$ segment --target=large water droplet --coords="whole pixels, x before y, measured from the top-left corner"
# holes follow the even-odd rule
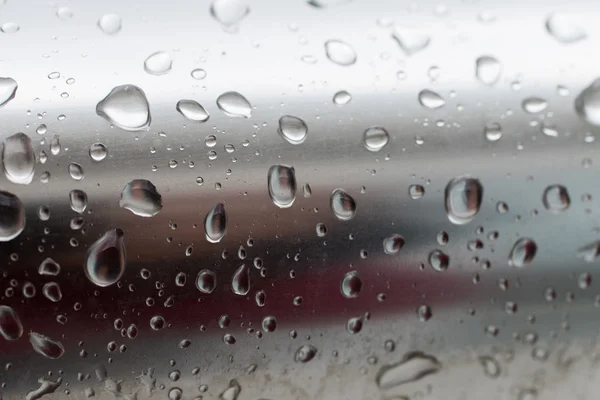
[[[587,37],[586,31],[576,22],[574,18],[566,14],[558,13],[553,13],[546,19],[546,28],[553,37],[560,42],[567,44],[581,41]]]
[[[325,43],[325,49],[327,57],[333,62],[339,65],[344,66],[348,66],[353,64],[357,61],[357,56],[355,51],[353,47],[349,44],[343,41],[339,40],[330,40]]]
[[[0,80],[0,107],[2,107],[15,97],[18,86],[17,82],[13,78],[7,77],[2,77]]]
[[[229,386],[219,395],[219,399],[222,400],[237,400],[238,397],[241,392],[242,389],[239,383],[236,379],[233,379],[229,381]]]
[[[213,0],[210,7],[210,14],[225,28],[230,28],[239,24],[243,18],[249,15],[250,9],[245,0]],[[230,31],[230,29],[225,29]]]
[[[128,183],[122,190],[119,206],[132,212],[133,214],[144,217],[151,217],[159,213],[162,209],[162,197],[158,192],[155,186],[150,181],[142,179],[137,179]]]
[[[449,256],[440,250],[433,250],[429,255],[428,260],[431,267],[435,270],[439,272],[445,271],[448,268],[450,259]]]
[[[509,259],[509,265],[520,268],[530,264],[533,260],[536,254],[537,250],[537,245],[533,239],[527,238],[519,238],[515,243],[512,248],[510,252]]]
[[[386,129],[382,127],[370,127],[365,130],[363,134],[363,142],[366,149],[372,152],[378,152],[386,146],[389,141],[389,135]]]
[[[288,142],[295,145],[303,143],[306,139],[308,130],[306,123],[301,119],[297,117],[289,115],[284,115],[279,120],[279,124],[278,133]]]
[[[48,282],[43,286],[42,291],[42,292],[46,298],[47,298],[53,302],[59,302],[62,298],[63,297],[62,292],[59,285],[55,282]]]
[[[17,314],[14,309],[8,306],[0,305],[0,334],[4,339],[9,340],[17,340],[22,336],[23,332],[23,327]]]
[[[8,137],[4,140],[4,144],[2,158],[5,175],[9,181],[18,184],[30,184],[34,175],[36,158],[31,139],[25,133],[17,133]]]
[[[56,276],[60,273],[61,269],[60,265],[55,261],[51,258],[48,257],[41,262],[38,268],[38,273],[41,275],[52,276]]]
[[[354,199],[347,193],[342,189],[337,189],[332,192],[330,199],[330,206],[335,216],[339,219],[345,221],[352,219],[356,213],[356,204]]]
[[[105,33],[111,35],[118,33],[121,29],[122,25],[122,21],[120,16],[116,14],[104,14],[98,21],[98,27]]]
[[[208,269],[204,269],[198,272],[196,282],[196,286],[200,292],[207,294],[211,294],[216,287],[217,283],[217,278],[215,273]]]
[[[151,116],[148,102],[144,91],[138,87],[133,85],[123,85],[113,88],[107,96],[96,105],[96,113],[121,129],[129,131],[136,131],[143,130],[149,127],[151,122]]]
[[[91,145],[89,149],[89,154],[92,159],[97,162],[99,162],[103,160],[107,157],[108,153],[108,151],[105,145],[101,143],[98,142]]]
[[[250,118],[252,113],[252,107],[249,101],[241,94],[237,92],[233,91],[229,91],[222,94],[218,97],[216,103],[219,109],[223,111],[227,116],[233,117],[237,117]]]
[[[176,106],[176,110],[180,113],[187,119],[191,121],[200,122],[206,122],[209,118],[209,114],[202,105],[197,102],[193,100],[188,100],[184,99],[179,101]]]
[[[61,357],[64,353],[64,348],[62,344],[47,337],[35,332],[31,332],[29,340],[34,350],[38,353],[48,358],[53,359],[57,359]]]
[[[407,27],[402,27],[396,26],[392,35],[406,55],[410,56],[425,49],[430,44],[430,36],[424,32],[415,28]]]
[[[162,75],[167,73],[171,70],[172,66],[172,59],[170,55],[166,52],[162,51],[158,51],[148,56],[144,62],[144,70],[148,73],[152,75]]]
[[[0,242],[6,242],[15,238],[24,230],[26,221],[25,214],[25,207],[21,200],[16,196],[11,193],[0,190]]]
[[[352,99],[352,97],[348,91],[343,90],[334,94],[333,99],[333,103],[339,106],[345,105],[349,103]]]
[[[483,193],[483,188],[478,179],[467,177],[460,177],[450,180],[445,189],[445,205],[448,218],[453,224],[461,225],[469,223],[479,211],[481,204]]]
[[[383,240],[383,247],[385,254],[394,255],[398,254],[400,250],[401,250],[405,243],[405,239],[400,235],[396,234],[392,234]]]
[[[480,82],[486,85],[490,86],[496,83],[500,77],[502,67],[500,63],[496,58],[489,56],[483,56],[476,59],[476,76]]]
[[[88,251],[84,269],[85,274],[91,282],[101,287],[109,286],[117,282],[122,276],[125,270],[126,264],[126,252],[123,237],[123,231],[119,229],[114,229],[108,231],[92,244]]]
[[[307,344],[308,345],[303,345],[298,348],[294,355],[294,361],[298,363],[305,363],[310,361],[316,356],[317,352],[317,348],[313,345]]]
[[[350,271],[345,274],[341,282],[340,289],[343,296],[347,298],[356,298],[360,293],[363,285],[362,281],[360,277],[356,271]]]
[[[522,101],[522,107],[525,112],[533,114],[535,113],[539,113],[545,110],[548,106],[547,101],[541,98],[537,97],[528,97]]]
[[[223,203],[218,203],[212,208],[206,216],[204,222],[206,240],[212,243],[216,243],[220,242],[225,235],[227,231],[227,217],[225,207]]]
[[[231,288],[234,294],[243,296],[247,295],[250,289],[250,268],[246,264],[242,264],[235,272],[232,277]]]
[[[555,213],[566,210],[570,204],[570,198],[567,190],[564,186],[560,185],[549,185],[545,190],[542,197],[545,208],[549,211]]]
[[[420,91],[418,95],[418,99],[420,104],[425,107],[429,109],[437,109],[443,107],[445,104],[445,100],[437,93],[433,91],[428,89],[423,89],[425,90]]]
[[[268,190],[270,198],[275,205],[281,208],[288,208],[292,206],[296,197],[296,188],[297,188],[294,168],[282,165],[273,165],[268,172]]]
[[[400,362],[394,364],[382,366],[376,377],[376,382],[381,389],[389,389],[407,383],[419,380],[428,375],[436,373],[442,368],[441,363],[433,356],[417,351],[406,354]]]
[[[574,105],[577,113],[584,120],[593,125],[600,126],[600,79],[596,79],[588,86],[576,97]]]

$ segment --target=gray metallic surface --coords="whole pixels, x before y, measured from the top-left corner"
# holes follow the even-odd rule
[[[412,399],[592,399],[598,391],[597,265],[577,257],[578,249],[599,239],[596,137],[599,128],[585,122],[574,110],[575,97],[598,76],[597,49],[600,38],[600,3],[547,1],[511,2],[403,2],[358,0],[319,9],[301,1],[248,0],[250,11],[234,32],[226,32],[210,14],[208,1],[58,2],[8,0],[0,9],[0,23],[13,22],[21,27],[15,34],[1,33],[0,75],[18,81],[16,97],[0,109],[1,139],[22,131],[32,138],[38,161],[32,183],[18,186],[0,175],[0,188],[19,196],[26,206],[27,227],[16,239],[0,244],[0,303],[16,310],[26,332],[17,341],[0,340],[0,398],[19,399],[40,387],[39,378],[62,383],[48,399],[86,399],[92,392],[97,399],[175,398],[180,387],[183,399],[218,398],[235,378],[242,389],[238,399],[389,399],[407,395]],[[149,129],[132,133],[113,126],[96,114],[96,104],[118,85],[133,84],[145,91],[153,118]],[[107,229],[123,229],[127,256],[126,271],[118,284],[101,289],[87,279],[83,267],[87,250]],[[478,178],[483,188],[481,209],[470,223],[454,225],[445,214],[444,191],[450,179],[466,175]],[[382,367],[399,362],[409,351],[421,351],[438,359],[441,370],[414,381],[381,390],[375,380]],[[149,219],[118,207],[122,189],[134,179],[150,180],[162,196],[163,210]],[[294,166],[298,194],[291,208],[277,208],[270,199],[266,183],[271,165]],[[588,36],[574,43],[561,43],[546,30],[546,20],[553,11],[569,14]],[[392,36],[393,25],[417,28],[431,37],[427,48],[408,57]],[[208,243],[204,233],[204,217],[216,203],[225,203],[228,231],[220,243]],[[253,106],[251,118],[231,118],[216,107],[217,96],[232,90],[242,93]],[[309,128],[305,142],[294,146],[277,134],[279,118],[285,114],[302,118]],[[343,40],[354,48],[358,60],[351,66],[336,65],[325,56],[324,43],[333,39]],[[28,340],[31,330],[61,342],[66,354],[54,361],[34,352]],[[356,216],[348,221],[337,220],[330,207],[330,194],[341,187],[356,200]],[[538,246],[534,260],[520,269],[508,264],[511,247],[521,237],[533,238]],[[497,57],[503,69],[495,85],[485,86],[475,76],[475,59],[484,55]],[[567,187],[571,205],[562,212],[548,212],[541,199],[545,189],[554,183]],[[85,190],[89,199],[83,230],[71,230],[70,190]],[[172,55],[172,70],[158,77],[144,72],[144,59],[161,49]],[[205,124],[186,120],[175,108],[181,99],[196,99],[211,115]],[[390,141],[380,152],[370,152],[363,146],[363,131],[377,125],[389,131]],[[251,289],[246,297],[231,293],[231,276],[243,262],[251,267]],[[357,298],[346,299],[339,289],[345,273],[356,270],[364,284]],[[205,267],[217,273],[218,287],[210,294],[199,293],[195,276]],[[122,31],[107,36],[96,23],[107,12],[122,16]],[[417,95],[426,88],[443,96],[446,105],[434,110],[421,106]],[[429,253],[438,248],[450,256],[449,269],[438,273],[428,264]],[[397,255],[384,254],[382,242],[391,234],[402,235],[406,243]],[[531,96],[545,99],[549,107],[535,115],[523,111],[522,101]],[[62,266],[58,277],[39,276],[38,265],[49,256]],[[55,304],[42,295],[42,286],[50,280],[59,283],[64,297]],[[108,157],[100,163],[89,158],[89,147],[97,141],[108,147]],[[137,326],[138,336],[131,340],[113,327],[116,318]],[[308,363],[295,363],[295,351],[308,343],[318,350]],[[484,126],[500,123],[503,137],[493,143],[485,139]],[[481,356],[492,356],[500,370],[495,378],[482,366]],[[367,315],[360,333],[347,332],[348,319]],[[343,107],[332,102],[335,92],[347,90],[353,99]],[[67,167],[74,161],[83,167],[84,179],[72,180]],[[262,318],[272,315],[278,320],[275,332],[262,332]],[[152,331],[149,320],[158,314],[168,322],[164,330]],[[415,183],[425,187],[424,197],[412,200],[408,188]],[[32,299],[22,296],[23,283],[32,282],[38,291]],[[541,123],[557,126],[556,138],[542,134]],[[429,306],[432,316],[426,322],[417,316],[419,306]],[[254,296],[259,289],[266,292],[266,305],[258,308]],[[73,18],[57,18],[57,8],[69,6]],[[50,206],[50,220],[39,220],[38,207]],[[196,68],[206,69],[206,79],[196,80],[189,74]],[[188,274],[185,287],[174,284],[178,271]],[[448,232],[449,243],[442,246],[435,240],[440,231]],[[56,136],[63,149],[54,156],[49,147]],[[265,276],[252,264],[255,257],[263,259]],[[328,227],[324,238],[315,233],[318,222]],[[207,135],[216,135],[216,147],[205,146]],[[228,314],[230,326],[218,327],[221,315]],[[301,194],[305,182],[313,189],[311,198]],[[235,345],[223,343],[226,333],[235,336]],[[481,249],[469,250],[470,241],[481,240]],[[498,201],[509,205],[506,213],[497,212]],[[41,123],[48,125],[45,135],[35,133]],[[246,248],[246,260],[237,257],[240,246]],[[168,376],[175,369],[182,375],[175,381]],[[51,175],[46,184],[39,180],[46,171]],[[58,314],[68,317],[65,325],[57,322]],[[148,280],[141,277],[143,267],[151,272]],[[192,342],[186,349],[179,346],[184,338]],[[96,377],[100,365],[108,376]],[[172,307],[162,305],[173,295]],[[118,350],[106,350],[113,340]]]

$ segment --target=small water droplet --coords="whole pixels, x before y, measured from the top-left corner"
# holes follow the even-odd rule
[[[384,239],[383,243],[383,247],[385,254],[391,255],[395,255],[399,253],[399,252],[405,244],[405,239],[400,235],[396,234],[392,234]]]
[[[69,20],[73,17],[73,13],[71,9],[69,7],[63,6],[64,7],[59,7],[56,12],[56,15],[59,19],[64,20]]]
[[[345,221],[350,220],[355,217],[356,211],[356,204],[354,199],[347,193],[342,189],[337,189],[332,192],[330,199],[330,205],[331,209],[336,217],[340,220]]]
[[[489,123],[485,125],[484,130],[484,135],[487,141],[491,142],[495,142],[501,139],[502,137],[502,128],[500,124],[495,122],[493,123]]]
[[[428,375],[436,373],[442,368],[441,364],[434,356],[418,351],[405,354],[402,360],[398,363],[382,366],[376,377],[377,385],[382,389],[390,389],[400,385],[419,380]]]
[[[25,133],[17,133],[8,137],[4,141],[2,157],[5,177],[10,181],[16,184],[29,184],[33,179],[36,159],[35,154],[31,140]]]
[[[298,363],[305,363],[310,361],[316,356],[317,352],[317,348],[313,345],[307,344],[308,345],[303,345],[299,347],[296,351],[294,355],[294,361]]]
[[[448,218],[453,224],[461,225],[469,223],[479,211],[481,204],[483,193],[483,188],[478,179],[467,177],[460,177],[450,180],[445,189],[445,205]]]
[[[38,272],[40,275],[51,276],[56,276],[60,273],[61,269],[60,265],[55,261],[53,259],[48,257],[41,262],[38,268]]]
[[[406,27],[395,26],[392,36],[407,55],[410,56],[425,49],[430,44],[430,36],[426,33],[418,29],[410,27]]]
[[[198,273],[196,281],[196,286],[199,291],[203,293],[208,294],[212,293],[216,287],[217,283],[217,278],[215,273],[207,269],[203,269]]]
[[[107,157],[108,153],[108,151],[105,145],[101,143],[97,142],[97,143],[92,144],[89,149],[89,155],[94,161],[99,162],[103,160]]]
[[[4,339],[9,340],[17,340],[22,336],[23,332],[23,327],[17,314],[11,306],[0,305],[0,334]]]
[[[191,121],[200,122],[205,122],[209,119],[209,115],[205,108],[197,102],[193,100],[188,100],[184,99],[179,101],[176,106],[176,110],[180,113],[187,119]]]
[[[156,331],[161,330],[166,326],[166,322],[162,316],[158,315],[154,316],[150,319],[150,328]]]
[[[341,91],[337,92],[336,92],[333,97],[333,103],[339,106],[345,105],[349,103],[352,99],[352,97],[350,93],[344,90]]]
[[[227,217],[224,204],[222,203],[218,203],[212,208],[206,216],[204,222],[205,232],[205,236],[207,240],[211,243],[219,243],[226,234],[227,230]]]
[[[345,274],[341,282],[340,289],[343,296],[347,298],[356,298],[360,294],[363,284],[361,279],[356,271],[350,271]]]
[[[233,91],[229,91],[222,94],[218,97],[216,103],[219,109],[223,111],[227,116],[232,117],[237,117],[250,118],[252,113],[252,107],[249,101],[241,94],[237,92]]]
[[[562,43],[567,44],[574,43],[583,40],[587,37],[587,33],[577,22],[573,17],[567,14],[559,13],[551,13],[546,20],[546,29],[555,39]]]
[[[433,91],[428,89],[424,89],[419,92],[418,97],[419,102],[422,106],[432,110],[440,108],[445,105],[445,100],[437,93]]]
[[[206,78],[207,74],[205,70],[200,68],[198,68],[193,70],[192,70],[190,74],[194,80],[202,80]]]
[[[412,199],[415,200],[419,199],[423,197],[425,193],[425,189],[422,185],[414,184],[409,186],[409,194]]]
[[[292,206],[296,197],[296,188],[297,188],[294,168],[292,167],[281,165],[273,165],[268,172],[268,192],[273,204],[280,208],[288,208]]]
[[[483,368],[485,375],[490,378],[496,378],[500,375],[501,371],[501,367],[498,361],[493,358],[494,357],[488,356],[481,356],[477,359]]]
[[[168,73],[172,67],[172,59],[170,55],[166,52],[162,51],[158,51],[148,56],[144,62],[144,70],[149,74],[159,76]]]
[[[565,210],[569,207],[570,203],[570,198],[567,190],[564,186],[560,185],[549,185],[544,191],[542,199],[545,208],[550,212],[557,213]]]
[[[483,56],[476,59],[476,76],[482,84],[490,86],[495,84],[498,80],[502,71],[502,67],[499,61],[495,58],[491,56]]]
[[[60,153],[61,149],[61,146],[58,135],[57,137],[56,135],[52,140],[50,144],[50,150],[52,155],[57,155]]]
[[[25,211],[24,205],[18,197],[11,193],[0,190],[0,242],[7,242],[17,237],[24,230],[26,222]]]
[[[547,101],[541,98],[537,97],[528,97],[522,101],[522,107],[525,112],[532,114],[539,113],[545,110],[548,106]]]
[[[325,42],[325,48],[326,54],[329,60],[339,65],[344,66],[348,66],[353,64],[357,61],[357,56],[355,51],[353,47],[349,44],[343,41],[339,40],[330,40]]]
[[[155,187],[150,181],[142,179],[137,179],[128,183],[122,190],[119,206],[130,211],[137,216],[148,217],[152,217],[157,214],[162,210],[162,197]]]
[[[116,14],[105,14],[99,19],[97,24],[100,29],[106,34],[111,35],[117,34],[121,30],[122,26],[122,21],[120,16]]]
[[[249,13],[250,9],[245,0],[213,0],[210,7],[210,13],[226,30],[231,32],[233,27],[239,24]]]
[[[36,133],[38,133],[40,135],[44,135],[47,131],[47,126],[44,124],[40,124],[36,129]]]
[[[542,133],[546,136],[551,137],[558,137],[558,130],[556,126],[550,123],[544,122],[543,121],[540,125],[540,129]]]
[[[77,163],[70,163],[68,167],[69,175],[70,173],[71,178],[78,181],[83,179],[84,177],[84,173],[83,169],[81,165]]]
[[[85,274],[90,281],[100,287],[106,287],[114,284],[121,278],[125,270],[126,264],[126,252],[123,237],[123,231],[119,229],[114,229],[108,231],[92,244],[87,253],[86,261],[84,267]]]
[[[174,388],[169,389],[168,395],[168,399],[171,400],[181,400],[183,396],[183,392],[180,388],[176,387],[172,387]]]
[[[386,129],[382,127],[370,127],[365,130],[363,134],[363,142],[366,149],[372,152],[378,152],[386,146],[389,141],[389,135]]]
[[[537,250],[537,245],[533,239],[527,238],[519,238],[515,243],[512,248],[510,252],[509,259],[509,265],[520,268],[529,265],[533,260],[536,254]]]
[[[45,297],[52,301],[53,302],[59,302],[62,298],[62,292],[59,285],[55,282],[48,282],[43,286],[42,291]]]
[[[417,308],[417,314],[419,321],[424,322],[428,321],[433,315],[430,307],[426,305],[422,305]]]
[[[232,292],[237,295],[243,296],[247,295],[250,289],[250,268],[246,264],[242,264],[234,273],[232,277],[231,288]]]
[[[15,97],[18,86],[17,82],[13,78],[7,77],[0,77],[0,107],[3,107],[5,105]]]
[[[146,129],[150,126],[151,120],[149,105],[144,91],[138,87],[133,85],[123,85],[114,87],[109,94],[97,104],[95,113],[121,129],[128,131],[138,131]]]

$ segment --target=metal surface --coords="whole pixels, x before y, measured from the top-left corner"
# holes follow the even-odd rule
[[[597,77],[600,3],[544,1],[514,2],[403,2],[357,0],[319,8],[304,1],[247,0],[250,11],[234,28],[224,29],[211,12],[207,1],[57,2],[8,0],[0,9],[1,23],[18,23],[19,30],[3,25],[0,75],[18,81],[17,95],[0,110],[2,140],[20,131],[32,138],[37,160],[33,182],[18,186],[1,174],[0,188],[18,196],[26,206],[26,228],[17,238],[0,244],[0,303],[16,311],[25,331],[17,341],[0,340],[0,391],[4,399],[37,398],[36,389],[48,387],[47,399],[219,398],[238,399],[419,399],[592,399],[598,391],[597,261],[577,257],[579,249],[599,239],[596,128],[575,112],[575,97]],[[152,115],[149,129],[132,132],[112,125],[96,113],[97,103],[118,85],[136,85],[146,93]],[[110,229],[123,230],[127,265],[119,284],[100,288],[87,278],[83,268],[89,246]],[[477,178],[483,190],[480,210],[469,223],[457,225],[448,218],[444,194],[450,180],[466,176]],[[148,179],[162,196],[162,210],[151,218],[140,217],[119,206],[122,189],[134,179]],[[273,164],[294,167],[298,194],[291,208],[278,208],[270,197],[266,180]],[[216,98],[226,91],[239,91],[253,106],[250,118],[231,118],[217,107]],[[219,244],[206,241],[203,220],[217,203],[225,204],[228,231]],[[303,119],[309,130],[302,144],[288,143],[278,131],[278,120],[286,114]],[[331,193],[340,187],[356,200],[356,215],[348,221],[337,219],[330,205]],[[54,361],[32,350],[30,331],[50,337],[64,346],[65,354]],[[394,29],[415,28],[430,41],[410,56],[392,36]],[[511,250],[519,238],[531,238],[538,248],[532,261],[520,268],[508,262]],[[340,66],[327,57],[324,44],[332,39],[347,42],[356,54],[356,62]],[[71,230],[70,191],[84,190],[89,200],[82,230]],[[381,384],[382,374],[415,350],[432,357],[410,366],[390,385]],[[542,199],[546,187],[563,184],[571,201],[565,211],[547,210]],[[502,65],[498,81],[486,85],[476,75],[476,59],[491,55]],[[181,99],[196,99],[211,116],[205,123],[187,120],[175,108]],[[157,77],[144,70],[145,59],[160,50],[172,57],[171,70]],[[378,153],[365,149],[363,134],[368,127],[384,127],[390,140]],[[585,38],[562,42],[548,31],[547,20],[555,12],[571,20],[560,29],[565,39],[585,30]],[[248,295],[233,294],[232,277],[243,262],[252,268]],[[356,298],[344,298],[341,287],[344,275],[356,270],[363,286]],[[216,272],[217,288],[209,295],[196,289],[196,275],[204,268]],[[97,21],[108,12],[121,16],[122,30],[110,36],[99,29]],[[418,102],[423,89],[435,90],[446,102],[433,110]],[[62,266],[59,276],[38,275],[38,265],[49,256]],[[436,248],[450,256],[448,269],[436,272],[428,260]],[[406,243],[395,256],[384,252],[384,238],[400,234]],[[89,156],[89,147],[98,141],[108,148],[108,157],[98,163]],[[44,284],[57,281],[63,298],[53,303],[43,294]],[[531,114],[522,103],[533,96],[545,100],[547,108]],[[309,362],[298,362],[298,348],[312,345],[317,353]],[[351,102],[336,106],[332,97],[342,89],[351,94]],[[72,179],[68,166],[75,161],[83,167],[83,180]],[[266,316],[276,317],[276,330],[265,333],[262,324]],[[350,334],[349,319],[362,316],[362,330]],[[166,322],[164,329],[153,331],[150,320],[159,314]],[[36,286],[36,296],[27,299],[22,292],[26,281]],[[413,200],[409,186],[422,184],[425,195]],[[501,125],[500,140],[486,140],[485,129],[497,131]],[[48,205],[51,218],[42,222],[37,209]],[[198,67],[206,71],[205,79],[195,80],[190,73]],[[261,308],[254,297],[262,289],[267,297]],[[180,271],[188,277],[183,288],[175,283]],[[135,323],[138,335],[131,340],[125,331]],[[443,230],[450,238],[444,246],[436,239]],[[312,197],[303,196],[303,184],[310,184]],[[43,136],[35,132],[41,123],[48,127]],[[326,226],[326,235],[317,234],[319,222]],[[122,319],[124,331],[115,328],[115,319]],[[253,267],[255,257],[262,259],[262,269]]]

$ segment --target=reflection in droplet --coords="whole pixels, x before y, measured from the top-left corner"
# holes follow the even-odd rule
[[[35,332],[31,332],[29,340],[34,350],[38,353],[48,358],[53,359],[57,359],[61,357],[64,353],[64,348],[62,344],[47,337]]]
[[[566,210],[570,204],[570,198],[567,190],[564,186],[560,185],[549,185],[545,190],[542,197],[544,206],[548,211],[555,213]]]
[[[317,353],[317,348],[314,346],[309,344],[307,345],[303,345],[298,348],[294,355],[294,361],[298,363],[305,363],[311,361],[315,357]]]
[[[231,288],[232,292],[237,295],[243,296],[247,295],[250,289],[250,268],[246,264],[242,264],[234,273],[232,277]]]
[[[217,278],[215,273],[207,269],[203,269],[198,273],[196,281],[196,286],[201,293],[210,294],[216,288],[217,282]]]
[[[60,265],[55,261],[51,258],[48,257],[41,262],[38,268],[38,273],[41,275],[52,276],[56,276],[60,273],[61,269]]]
[[[450,180],[445,189],[445,205],[448,218],[453,224],[461,225],[469,223],[479,211],[481,205],[483,193],[483,188],[478,179],[467,177],[459,177]]]
[[[418,29],[410,27],[404,27],[396,26],[392,35],[403,51],[409,56],[425,49],[430,44],[430,36],[426,33]]]
[[[496,58],[489,56],[483,56],[476,59],[476,76],[481,83],[489,86],[493,85],[497,82],[500,77],[501,72],[502,68],[500,62]]]
[[[204,222],[205,232],[205,236],[208,241],[212,243],[219,243],[226,234],[227,230],[227,217],[224,204],[222,203],[218,203],[209,211],[205,218]]]
[[[84,173],[83,169],[81,165],[73,162],[69,164],[68,169],[71,178],[78,181],[84,178]]]
[[[329,60],[339,65],[344,66],[348,66],[353,64],[357,61],[357,56],[355,51],[353,47],[349,44],[343,41],[339,40],[330,40],[325,43],[325,48],[326,54]]]
[[[223,27],[228,28],[234,27],[234,26],[239,24],[243,18],[247,16],[250,11],[249,7],[245,0],[213,0],[210,7],[210,13]]]
[[[292,206],[296,197],[296,190],[297,188],[294,168],[282,165],[273,165],[268,172],[268,190],[270,198],[275,205],[280,208],[288,208]]]
[[[151,120],[149,105],[144,91],[138,87],[133,85],[123,85],[113,88],[109,94],[97,104],[95,113],[121,129],[129,131],[137,131],[146,129],[150,126]]]
[[[117,282],[122,276],[125,270],[126,264],[126,252],[123,237],[123,231],[119,229],[114,229],[108,231],[92,244],[87,253],[86,261],[84,267],[84,271],[87,277],[90,281],[98,286],[103,287],[109,286]]]
[[[273,316],[265,316],[262,322],[262,327],[265,332],[273,332],[276,330],[277,324],[276,318]]]
[[[445,100],[437,93],[433,91],[428,89],[424,89],[419,92],[418,97],[419,103],[423,106],[429,109],[437,109],[443,107],[445,104]]]
[[[30,184],[34,175],[36,158],[31,139],[25,133],[17,133],[6,138],[3,145],[2,160],[4,169],[4,173],[7,179],[12,182],[18,184]]]
[[[525,112],[533,114],[535,113],[539,113],[545,110],[548,106],[547,101],[541,98],[537,97],[527,97],[522,102],[522,107]]]
[[[389,141],[389,135],[386,129],[382,127],[370,127],[365,130],[363,134],[363,142],[366,149],[372,152],[378,152],[386,146]]]
[[[162,75],[167,73],[171,70],[172,66],[172,59],[170,55],[166,52],[162,51],[158,51],[148,56],[144,62],[144,70],[148,73],[152,75]]]
[[[223,111],[227,116],[233,117],[237,117],[250,118],[252,113],[252,107],[249,101],[241,94],[237,92],[233,91],[229,91],[222,94],[218,97],[216,103],[219,109]]]
[[[202,105],[197,102],[193,100],[186,100],[186,99],[178,101],[175,109],[187,119],[191,121],[200,122],[206,122],[209,118],[209,114]]]
[[[533,239],[527,238],[519,238],[515,243],[512,248],[510,252],[509,259],[509,265],[520,268],[530,264],[533,260],[536,254],[537,250],[537,245]]]
[[[0,107],[2,107],[15,97],[18,86],[17,82],[13,78],[7,77],[0,77]]]
[[[588,86],[576,97],[574,105],[578,115],[587,122],[593,125],[600,126],[600,79],[596,79]]]
[[[25,214],[25,208],[23,203],[18,197],[11,193],[0,190],[0,242],[7,242],[17,237],[24,230],[26,221]]]
[[[305,122],[301,119],[297,117],[289,115],[284,115],[279,120],[279,124],[278,133],[288,142],[295,145],[303,143],[306,139],[308,131],[308,128]]]
[[[385,254],[392,255],[396,255],[401,250],[405,243],[405,239],[400,235],[396,234],[392,234],[384,239],[383,243],[383,247]]]
[[[48,282],[43,286],[42,291],[42,292],[46,298],[47,298],[53,302],[59,302],[62,298],[62,292],[59,285],[55,282]]]
[[[150,181],[142,179],[137,179],[128,183],[122,190],[119,206],[130,211],[137,216],[147,217],[151,217],[159,213],[162,209],[162,197],[155,187]]]
[[[449,256],[440,250],[433,250],[429,255],[428,260],[431,267],[435,270],[439,272],[445,271],[448,268],[450,259]]]
[[[356,271],[350,271],[345,274],[341,282],[340,289],[343,296],[347,298],[356,298],[360,294],[363,284],[361,279]]]
[[[435,357],[419,351],[415,351],[406,354],[400,362],[394,364],[382,366],[376,377],[377,385],[382,389],[389,389],[407,383],[419,380],[428,375],[436,373],[441,369],[442,365]]]
[[[120,16],[116,14],[104,14],[98,21],[98,27],[106,34],[113,35],[117,33],[121,30],[122,26],[122,21]]]
[[[13,308],[4,305],[0,305],[0,334],[4,339],[9,340],[17,340],[22,336],[23,332],[23,327],[17,314]]]
[[[335,216],[339,219],[343,221],[351,220],[355,216],[356,212],[356,204],[354,199],[347,193],[342,189],[337,189],[332,192],[330,199],[330,205],[333,212]]]
[[[567,44],[578,42],[586,38],[588,33],[569,15],[560,13],[551,13],[546,20],[546,28],[553,37],[560,42]]]
[[[92,144],[89,149],[89,154],[92,159],[97,162],[99,162],[103,160],[107,157],[108,151],[105,145],[101,143],[97,142],[97,143]]]
[[[333,103],[339,106],[345,105],[349,103],[352,99],[352,97],[348,91],[342,90],[343,91],[336,92],[333,97]]]

